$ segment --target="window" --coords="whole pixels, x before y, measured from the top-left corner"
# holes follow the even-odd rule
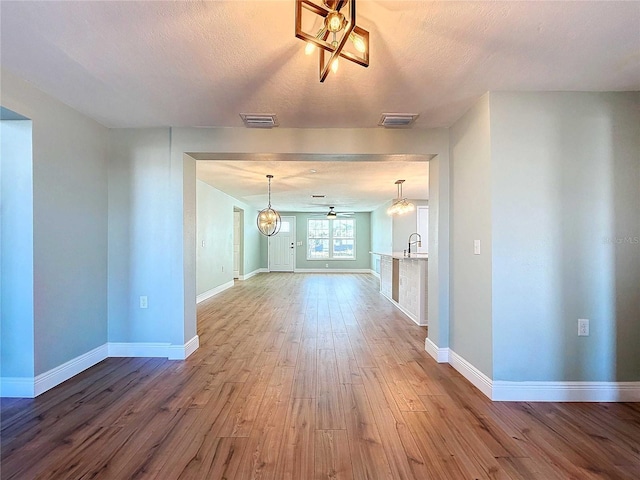
[[[332,259],[355,260],[355,219],[308,219],[307,260],[321,260]]]

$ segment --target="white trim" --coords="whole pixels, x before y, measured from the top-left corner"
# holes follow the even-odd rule
[[[6,398],[33,398],[49,390],[109,357],[163,357],[173,360],[184,360],[199,348],[199,337],[196,335],[183,345],[172,345],[168,343],[120,343],[114,342],[106,343],[35,377],[0,377],[0,396]]]
[[[234,286],[234,281],[232,280],[207,291],[201,294],[197,295],[196,299],[196,303],[200,303],[205,300],[226,290]]]
[[[380,279],[380,274],[374,270],[372,269],[371,268],[370,273],[373,275],[377,278]]]
[[[553,402],[640,402],[640,382],[592,382],[560,381],[556,382],[530,381],[524,382],[502,381],[493,381],[462,357],[449,349],[449,363],[478,389],[493,401]],[[433,357],[432,347],[427,345],[431,342],[428,338],[425,344],[426,349]]]
[[[109,357],[164,357],[168,358],[171,345],[170,343],[163,343],[141,342],[137,343],[121,342],[108,342],[108,349]]]
[[[372,271],[369,269],[352,269],[320,268],[296,268],[293,273],[365,273],[370,274]]]
[[[108,350],[107,343],[72,359],[48,371],[36,376],[34,380],[34,395],[37,396],[58,385],[107,358],[108,356]]]
[[[449,363],[449,348],[439,348],[430,338],[426,338],[425,343],[425,351],[439,363]]]
[[[34,398],[34,381],[33,377],[0,377],[0,397],[5,398]]]
[[[33,398],[49,390],[107,358],[108,354],[108,348],[106,343],[96,348],[47,371],[34,377],[6,377],[0,378],[0,395],[3,397],[22,398]]]
[[[493,381],[492,400],[499,401],[583,402],[640,402],[640,382],[527,382]]]
[[[183,345],[172,345],[168,347],[168,360],[184,360],[193,353],[199,348],[199,339],[198,334],[191,339]]]
[[[492,396],[492,380],[465,359],[457,354],[453,350],[449,350],[449,364],[491,400]]]
[[[245,275],[241,275],[237,278],[242,281],[247,280],[252,277],[260,273],[267,273],[269,269],[265,268],[259,268]]]

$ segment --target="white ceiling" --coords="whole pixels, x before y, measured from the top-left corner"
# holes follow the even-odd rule
[[[358,25],[370,31],[371,61],[369,69],[341,60],[340,70],[319,83],[317,55],[304,56],[304,43],[294,37],[294,1],[235,1],[195,2],[100,1],[0,2],[0,59],[2,67],[107,127],[193,126],[242,127],[240,113],[277,113],[281,128],[321,127],[375,127],[382,112],[420,113],[414,128],[449,127],[486,91],[640,90],[640,2],[449,2],[358,0]],[[274,173],[274,192],[291,192],[298,178],[298,201],[324,189],[338,209],[363,209],[379,199],[357,189],[364,170],[342,165],[331,167],[344,170],[328,184],[313,183],[304,172],[311,165],[275,165],[267,172],[251,163],[199,165],[199,175],[210,175],[212,184],[252,203],[260,194],[258,188],[266,173]],[[388,200],[395,195],[394,181],[405,174],[395,162],[391,172],[378,162],[367,169],[368,181],[385,191]],[[323,178],[326,165],[320,165],[315,179]],[[244,169],[256,170],[250,181]],[[361,194],[361,205],[353,199]]]
[[[404,179],[403,196],[412,199],[428,199],[428,165],[426,161],[403,162],[367,161],[350,162],[304,161],[197,161],[196,166],[198,178],[235,197],[259,209],[266,208],[268,200],[268,185],[267,174],[273,174],[271,206],[280,211],[327,212],[329,206],[335,206],[337,212],[352,211],[371,211],[397,195],[395,180]],[[324,199],[314,199],[311,195],[325,195]]]

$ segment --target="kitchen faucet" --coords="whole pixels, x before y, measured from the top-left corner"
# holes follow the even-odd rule
[[[410,256],[411,250],[411,245],[413,244],[417,244],[417,247],[421,247],[421,235],[417,233],[411,233],[408,239],[408,248],[407,252]],[[415,234],[418,238],[418,239],[412,242],[411,239]]]

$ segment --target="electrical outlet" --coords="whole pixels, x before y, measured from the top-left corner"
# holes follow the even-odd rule
[[[141,309],[145,309],[148,308],[148,297],[146,296],[140,296],[139,299],[139,304]]]
[[[328,268],[329,266],[328,262],[326,265],[325,263],[325,268]]]
[[[578,336],[589,336],[589,319],[578,319]]]

